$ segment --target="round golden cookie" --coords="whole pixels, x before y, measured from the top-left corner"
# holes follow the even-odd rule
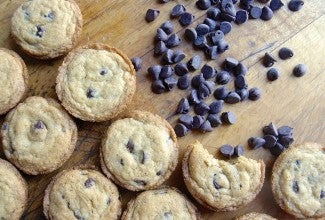
[[[178,150],[177,139],[174,131],[167,121],[158,116],[148,112],[142,111],[133,111],[126,116],[115,121],[109,127],[103,138],[101,152],[101,163],[102,169],[106,175],[119,185],[132,191],[137,191],[151,189],[155,188],[162,184],[171,174],[174,171],[178,161]]]
[[[185,155],[182,166],[185,183],[189,191],[198,202],[207,208],[218,211],[232,211],[252,201],[260,191],[264,182],[265,170],[265,166],[262,160],[257,161],[241,156],[231,162],[216,159],[202,146],[200,142],[197,141],[189,146]]]
[[[235,219],[238,220],[276,220],[278,219],[274,218],[273,217],[266,214],[262,213],[251,212],[237,218]]]
[[[135,70],[131,62],[123,53],[116,49],[107,45],[101,44],[95,44],[74,50],[65,58],[63,64],[60,66],[57,78],[56,92],[62,104],[70,113],[76,117],[86,121],[105,121],[114,117],[125,109],[131,101],[135,92],[136,82]]]
[[[28,193],[27,184],[16,168],[8,162],[4,160],[0,159],[0,215],[0,219],[4,219],[19,220],[23,213],[27,204]]]
[[[154,219],[180,219],[193,220],[200,219],[197,209],[190,201],[175,188],[164,187],[160,189],[150,190],[143,192],[134,199],[129,202],[126,209],[123,214],[121,220],[131,220]]]
[[[272,184],[272,191],[276,201],[282,209],[298,218],[316,218],[325,217],[325,147],[316,143],[304,143],[299,145],[291,147],[280,155],[277,159],[273,167],[271,182]]]
[[[1,130],[3,149],[6,157],[19,169],[28,174],[35,175],[49,173],[59,168],[70,157],[74,150],[77,138],[77,128],[74,122],[71,118],[57,102],[51,99],[47,99],[40,97],[33,96],[28,98],[11,111],[10,111],[6,117]]]
[[[28,84],[28,72],[25,64],[18,54],[17,55],[14,51],[3,48],[0,48],[0,88],[1,92],[0,101],[0,115],[5,113],[18,104],[18,103],[23,97],[26,92]]]
[[[121,203],[119,199],[119,193],[117,187],[101,173],[93,169],[88,169],[74,168],[72,169],[63,171],[53,178],[53,179],[46,189],[45,196],[43,202],[43,208],[46,218],[52,220],[89,219],[93,220],[118,219],[121,213]]]
[[[13,15],[11,22],[11,33],[18,45],[28,54],[39,59],[51,59],[65,54],[71,50],[76,44],[81,35],[82,29],[82,15],[78,6],[74,0],[35,0],[31,1],[27,1],[17,8]]]

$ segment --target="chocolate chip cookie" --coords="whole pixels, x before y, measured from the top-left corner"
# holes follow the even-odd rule
[[[74,0],[35,0],[31,1],[27,1],[20,6],[14,13],[11,22],[11,33],[17,44],[28,54],[39,59],[51,59],[65,54],[71,50],[76,44],[81,35],[82,29],[82,15],[78,6]]]
[[[28,174],[35,175],[48,173],[59,168],[71,155],[75,147],[77,138],[77,128],[74,122],[59,104],[53,100],[34,96],[28,98],[22,103],[8,113],[2,126],[1,131],[3,149],[6,157],[19,169]]]
[[[251,212],[237,218],[235,219],[238,220],[276,220],[278,219],[274,218],[273,217],[266,214],[262,213]]]
[[[298,218],[316,218],[325,217],[325,147],[316,143],[305,143],[295,146],[293,146],[280,155],[274,164],[271,181],[272,183],[272,191],[276,201],[282,209]]]
[[[158,219],[179,219],[194,220],[199,219],[199,215],[195,206],[184,196],[176,189],[172,188],[165,187],[160,189],[145,191],[140,194],[134,199],[129,202],[126,210],[125,210],[121,219],[123,220]]]
[[[101,165],[103,170],[106,175],[119,185],[130,190],[135,191],[145,190],[155,188],[162,184],[169,177],[176,167],[178,160],[178,150],[177,139],[173,129],[165,120],[158,116],[148,112],[142,111],[134,111],[119,119],[110,125],[106,133],[102,142],[101,155]]]
[[[4,219],[19,220],[25,209],[27,202],[28,193],[27,188],[27,184],[15,167],[8,162],[4,160],[0,159],[0,216],[0,220]]]
[[[28,80],[28,72],[25,64],[18,54],[17,55],[14,51],[3,48],[0,48],[0,87],[1,91],[0,102],[0,115],[5,113],[18,104],[18,103],[23,97],[26,92],[27,88]]]
[[[262,160],[257,161],[241,156],[235,159],[231,162],[216,159],[197,141],[189,146],[183,161],[183,174],[186,186],[189,191],[196,200],[204,206],[212,210],[223,211],[229,211],[234,210],[252,201],[260,191],[264,182],[265,170],[265,166]]]
[[[93,169],[87,169],[76,168],[63,171],[56,176],[49,185],[46,190],[43,202],[44,213],[47,219],[54,220],[56,219],[61,220],[66,220],[75,219],[82,220],[89,219],[93,220],[108,219],[118,219],[121,212],[121,203],[119,199],[119,193],[117,187],[101,173]]]
[[[135,70],[130,60],[120,51],[112,47],[102,44],[93,44],[73,51],[67,56],[59,69],[59,73],[57,77],[57,81],[56,92],[62,104],[70,113],[76,117],[86,121],[104,121],[112,118],[125,109],[131,101],[135,91],[136,83]]]

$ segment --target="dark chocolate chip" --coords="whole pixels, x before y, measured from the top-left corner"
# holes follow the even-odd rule
[[[205,52],[209,59],[214,60],[216,60],[218,57],[218,47],[216,46],[210,46],[212,47],[207,47],[209,48],[205,50]]]
[[[273,16],[273,12],[268,6],[264,6],[262,9],[262,13],[260,18],[265,21],[271,20]]]
[[[224,64],[223,64],[225,69],[228,70],[232,70],[239,65],[239,61],[236,59],[231,57],[227,57],[224,62]]]
[[[210,89],[207,81],[205,82],[200,84],[199,88],[198,89],[198,95],[201,100],[208,98],[211,93],[211,89]],[[211,82],[210,80],[209,82]]]
[[[290,0],[290,3],[289,1],[288,6],[289,10],[293,11],[296,12],[294,11],[299,11],[303,6],[304,5],[304,1],[300,0]]]
[[[162,63],[165,64],[173,64],[173,61],[174,51],[170,49],[167,49],[163,56],[162,57]]]
[[[235,104],[241,101],[241,98],[236,92],[232,91],[230,92],[229,92],[225,99],[224,98],[225,103],[230,104]]]
[[[182,137],[186,135],[187,135],[187,134],[189,131],[189,129],[184,125],[180,123],[178,123],[174,128],[175,133],[177,136],[178,137]]]
[[[229,72],[223,70],[219,72],[218,72],[216,76],[216,82],[219,84],[224,85],[228,83],[230,81],[231,77],[229,73]]]
[[[209,114],[207,118],[207,119],[210,123],[212,127],[217,127],[222,124],[222,122],[220,116],[217,114]]]
[[[271,0],[270,4],[269,8],[270,6],[270,8],[273,12],[278,10],[282,7],[284,6],[284,5],[281,0]]]
[[[161,28],[158,28],[157,31],[155,38],[157,41],[165,41],[163,42],[167,41],[168,37],[167,33]]]
[[[199,9],[204,10],[205,10],[211,7],[211,1],[209,0],[197,0],[196,5]]]
[[[181,61],[185,58],[185,54],[184,52],[180,50],[176,50],[173,55],[172,60],[173,63],[177,63]]]
[[[165,78],[163,81],[165,87],[167,91],[171,91],[176,85],[178,81],[174,76],[170,76],[172,77]]]
[[[292,136],[293,134],[293,128],[288,126],[283,126],[279,127],[277,131],[279,136]]]
[[[122,159],[120,159],[120,163],[123,167],[124,165],[124,160]]]
[[[93,178],[89,178],[85,181],[84,186],[87,188],[89,188],[95,185],[95,180]]]
[[[297,181],[294,181],[292,187],[293,191],[296,193],[300,192],[299,191],[299,186]]]
[[[190,60],[189,60],[187,64],[189,69],[192,70],[198,70],[200,68],[201,64],[201,57],[198,55],[193,56]]]
[[[231,23],[227,21],[224,21],[220,23],[220,30],[225,34],[227,34],[231,32],[232,28],[232,27]]]
[[[192,116],[187,114],[184,114],[180,116],[179,121],[181,123],[187,127],[187,128],[191,129],[192,127],[193,122],[193,118]]]
[[[253,101],[255,101],[259,99],[260,98],[262,94],[261,89],[260,89],[256,87],[249,89],[249,94],[248,98]]]
[[[52,21],[54,20],[55,16],[55,12],[51,11],[51,12],[44,16],[47,18]]]
[[[201,100],[200,99],[198,95],[198,91],[194,89],[190,92],[188,99],[189,99],[189,103],[192,104],[199,104]]]
[[[251,148],[255,150],[255,149],[259,149],[257,148],[263,147],[263,146],[266,142],[263,138],[259,137],[252,137],[248,139],[248,144]]]
[[[251,7],[254,1],[255,0],[240,0],[240,7],[245,10],[249,10]]]
[[[207,120],[205,121],[204,121],[200,128],[199,128],[201,132],[205,133],[206,132],[211,132],[213,130],[211,125],[209,121]]]
[[[146,13],[146,14],[145,18],[147,22],[151,22],[153,21],[159,16],[160,12],[159,10],[152,9],[148,9]]]
[[[36,36],[40,38],[42,38],[44,34],[45,30],[45,27],[44,27],[40,25],[36,27],[37,29]]]
[[[229,49],[230,47],[228,43],[228,42],[223,39],[217,42],[218,50],[219,53],[222,53]]]
[[[243,101],[247,99],[249,94],[248,89],[244,88],[245,89],[236,89],[235,91],[240,97],[242,102]]]
[[[43,121],[39,120],[37,120],[37,121],[34,125],[34,129],[44,129],[45,127],[45,125]]]
[[[202,73],[197,75],[196,75],[192,78],[191,83],[192,87],[197,88],[204,82],[205,82],[205,78],[204,78]]]
[[[173,216],[171,211],[167,212],[165,212],[164,215],[164,220],[169,220],[173,219]]]
[[[162,171],[159,171],[155,174],[158,176],[160,176],[162,173]]]
[[[187,114],[189,112],[190,108],[190,106],[187,98],[182,98],[179,103],[177,108],[176,113],[181,114]]]
[[[212,5],[217,5],[220,1],[221,0],[210,0]]]
[[[198,35],[202,36],[203,35],[207,35],[205,34],[209,33],[210,29],[208,25],[204,24],[198,24],[196,28],[196,31]]]
[[[150,67],[149,67],[147,71],[148,71],[148,73],[149,77],[153,79],[154,80],[158,80],[159,78],[160,73],[162,68],[160,65],[154,65]]]
[[[284,146],[283,147],[280,143],[276,143],[276,145],[274,147],[270,148],[270,150],[271,154],[275,156],[279,156],[284,150],[285,149]]]
[[[146,186],[147,184],[145,181],[141,180],[135,180],[133,181],[139,185]]]
[[[73,212],[76,219],[79,220],[85,220],[85,218],[81,216],[81,214],[80,210],[74,210]]]
[[[215,29],[217,26],[217,22],[214,20],[209,18],[205,18],[203,22],[205,24],[209,27],[209,31],[211,31],[215,30]]]
[[[127,144],[126,145],[127,150],[131,153],[134,153],[134,149],[135,147],[134,143],[132,139],[129,139]]]
[[[108,73],[108,68],[106,67],[102,67],[100,71],[100,75],[104,76],[105,75]]]
[[[219,20],[221,13],[220,9],[216,7],[214,7],[210,8],[207,12],[207,17],[216,21]]]
[[[87,93],[86,91],[86,96],[89,98],[94,98],[96,95],[96,90],[92,88],[88,88]]]
[[[240,156],[244,155],[244,147],[241,145],[237,145],[234,149],[234,155],[239,157]]]
[[[270,148],[274,147],[277,142],[277,138],[275,136],[271,135],[266,135],[262,138],[265,140],[265,143],[263,147],[266,148]]]
[[[4,123],[1,128],[3,130],[7,130],[9,128],[9,124],[8,123]]]
[[[193,122],[192,127],[194,129],[199,129],[204,122],[205,120],[203,116],[199,115],[195,115],[193,118]]]
[[[236,17],[235,21],[237,24],[241,24],[245,23],[248,19],[248,12],[245,10],[238,10],[236,13]]]
[[[161,68],[161,71],[159,77],[162,79],[168,78],[172,76],[174,74],[174,70],[172,66],[168,65],[164,66]]]
[[[213,184],[216,189],[218,190],[222,188],[222,186],[218,184],[217,180],[214,178],[213,180]],[[215,178],[217,174],[214,174]]]
[[[108,206],[111,202],[111,201],[110,197],[107,197],[106,203]]]
[[[244,75],[239,75],[235,78],[234,82],[236,89],[244,89],[248,87],[247,81]]]
[[[185,74],[189,73],[189,71],[186,63],[182,62],[181,62],[177,64],[176,64],[174,68],[175,70],[176,75],[180,76],[187,75]]]
[[[191,24],[194,20],[195,16],[190,13],[186,12],[184,12],[180,17],[179,21],[182,26],[187,26]]]
[[[142,59],[139,57],[135,57],[131,59],[133,65],[135,70],[138,71],[142,68]]]
[[[160,80],[156,80],[152,83],[151,87],[152,91],[153,92],[157,94],[160,94],[166,91],[166,89],[162,81]]]
[[[325,198],[325,191],[323,190],[321,190],[320,197],[321,199]]]
[[[223,108],[224,101],[222,100],[219,100],[212,102],[209,107],[210,107],[210,109],[209,113],[212,114],[216,114],[221,112]]]
[[[273,66],[276,61],[276,60],[272,55],[267,52],[266,52],[263,59],[263,64],[265,67],[269,67]]]
[[[293,70],[293,75],[297,77],[301,77],[305,75],[307,71],[307,66],[304,64],[299,64],[295,66]]]
[[[224,39],[224,34],[221,30],[217,30],[212,36],[211,39],[213,44],[218,46],[218,43]]]
[[[182,41],[180,37],[175,33],[173,34],[168,38],[166,42],[166,46],[169,48],[175,47],[181,44]]]
[[[187,89],[190,85],[190,74],[186,74],[184,75],[179,77],[177,85],[179,89],[183,90]]]
[[[221,115],[221,119],[223,123],[228,124],[235,124],[236,120],[236,117],[234,113],[230,111],[228,112],[223,112]]]
[[[144,164],[147,159],[148,159],[148,156],[142,149],[139,153],[139,162],[140,160],[141,164]]]
[[[234,148],[230,145],[227,144],[222,146],[221,145],[220,152],[224,157],[231,158],[234,154]]]
[[[215,98],[219,100],[223,100],[227,97],[228,93],[229,93],[227,88],[224,86],[220,87],[218,87],[214,92],[213,94]]]
[[[167,50],[168,49],[166,45],[163,41],[161,41],[161,40],[157,42],[154,47],[154,55],[158,56],[164,54]]]
[[[211,66],[207,64],[206,64],[202,67],[201,71],[203,75],[203,76],[205,79],[209,79],[215,76],[216,76],[216,72],[214,68]]]
[[[192,42],[193,42],[197,39],[198,35],[195,28],[191,27],[192,28],[187,28],[185,31],[185,35],[186,39]]]
[[[292,57],[293,57],[294,53],[293,52],[290,48],[284,47],[280,49],[279,52],[279,57],[284,60],[286,60]]]
[[[223,14],[232,16],[233,17],[237,16],[236,15],[236,10],[233,4],[232,0],[221,0],[221,11],[224,12],[220,15],[222,16]]]
[[[294,140],[292,136],[281,136],[280,135],[279,140],[278,142],[282,145],[287,148],[288,147],[292,144]]]
[[[200,49],[206,48],[206,47],[208,44],[206,36],[202,35],[198,35],[198,36],[193,43],[194,46]]]
[[[185,6],[181,4],[176,4],[178,5],[174,6],[171,12],[171,17],[174,18],[178,17],[186,11]]]
[[[252,19],[256,19],[260,18],[262,13],[262,9],[260,7],[254,6],[255,7],[251,7],[250,12],[250,16]]]
[[[264,135],[272,135],[276,137],[278,136],[278,132],[276,127],[274,123],[272,121],[271,123],[263,128],[263,131]]]
[[[167,3],[171,0],[160,0],[160,3]]]
[[[210,109],[209,105],[205,104],[207,103],[201,102],[200,103],[194,106],[194,112],[198,115],[202,115],[202,116],[207,114],[208,113]]]
[[[279,72],[277,68],[270,68],[267,72],[267,79],[270,81],[274,81],[278,79],[279,77]]]

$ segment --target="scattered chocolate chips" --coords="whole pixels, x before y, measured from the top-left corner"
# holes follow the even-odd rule
[[[258,100],[261,96],[262,92],[261,93],[261,89],[254,87],[255,88],[251,88],[249,91],[249,95],[248,98],[253,101],[254,101]]]
[[[87,188],[89,188],[95,185],[95,180],[93,178],[89,178],[85,181],[84,186]]]
[[[152,83],[151,88],[153,93],[154,92],[156,94],[160,94],[165,92],[166,90],[166,89],[162,81],[160,80],[156,80]]]
[[[231,92],[230,91],[226,97],[225,97],[224,101],[228,104],[235,104],[241,101],[241,98],[236,92],[232,91]]]
[[[216,76],[216,82],[221,85],[225,85],[226,84],[231,80],[231,76],[230,76],[229,72],[223,70],[219,72],[218,72]]]
[[[273,66],[276,61],[276,60],[272,55],[267,52],[266,52],[263,59],[263,64],[265,67],[269,67]]]
[[[170,77],[164,79],[163,82],[165,87],[167,91],[171,91],[176,85],[178,81],[174,76],[170,76]]]
[[[278,10],[282,7],[284,6],[284,5],[281,0],[271,0],[270,4],[269,8],[270,6],[270,8],[273,12]]]
[[[209,113],[212,114],[216,114],[221,112],[223,108],[224,101],[222,100],[218,100],[213,102],[209,105],[210,108]]]
[[[209,79],[215,76],[216,76],[216,72],[214,68],[211,66],[207,64],[206,64],[202,67],[201,71],[203,75],[203,76],[205,79]]]
[[[263,128],[263,131],[264,135],[271,135],[276,137],[278,136],[278,132],[276,127],[274,123],[271,122],[271,123]]]
[[[241,145],[237,145],[234,149],[234,155],[239,157],[240,156],[244,155],[244,147]]]
[[[186,56],[184,52],[180,50],[176,50],[173,55],[172,60],[173,63],[177,63],[183,60],[185,57]]]
[[[246,75],[248,71],[247,67],[242,63],[240,63],[232,70],[234,71],[234,75]]]
[[[45,125],[43,121],[39,120],[37,120],[37,121],[34,125],[34,129],[44,129],[45,127]]]
[[[277,68],[272,68],[268,70],[267,73],[267,79],[270,81],[274,81],[278,79],[279,77],[279,72]]]
[[[292,144],[294,140],[292,136],[280,136],[278,142],[286,148],[287,148]]]
[[[205,120],[203,116],[199,115],[195,115],[193,118],[193,122],[192,127],[194,129],[199,129],[204,122]]]
[[[198,115],[203,115],[201,116],[205,115],[209,112],[210,108],[206,103],[202,102],[200,102],[200,103],[194,106],[194,112]]]
[[[148,73],[149,77],[153,79],[154,80],[158,80],[159,78],[160,73],[162,68],[160,65],[154,65],[150,67],[149,67],[147,71],[148,71]]]
[[[225,34],[227,34],[231,32],[232,28],[232,27],[231,23],[227,21],[224,21],[220,23],[220,30]]]
[[[292,136],[293,134],[293,128],[288,126],[283,126],[279,127],[277,131],[278,131],[278,135],[281,136]]]
[[[193,23],[195,17],[191,13],[185,12],[180,16],[180,17],[179,21],[182,26],[187,26],[191,24],[192,23]]]
[[[166,46],[169,48],[175,47],[181,44],[182,41],[176,33],[173,34],[168,38],[166,42]]]
[[[254,1],[255,0],[240,0],[240,7],[245,10],[249,10],[251,8]]]
[[[135,57],[131,59],[131,61],[136,71],[139,71],[142,67],[142,59],[139,57]]]
[[[294,53],[293,52],[290,48],[284,47],[280,49],[279,52],[279,57],[284,60],[286,60],[292,57],[293,57]]]
[[[263,145],[264,145],[266,141],[262,138],[258,137],[252,137],[248,139],[248,144],[251,148],[255,150],[255,149],[259,149],[258,148],[263,147]]]
[[[196,75],[192,78],[191,83],[191,84],[193,88],[198,88],[204,81],[205,83],[205,77],[204,79],[203,74],[200,74]]]
[[[174,68],[176,75],[180,76],[187,75],[185,74],[189,73],[189,71],[186,63],[182,62],[178,63],[177,63]]]
[[[178,5],[174,6],[171,12],[171,17],[174,18],[178,17],[186,11],[185,7],[183,6],[185,5],[180,4],[176,4]]]
[[[96,95],[96,90],[92,88],[88,88],[88,89],[86,93],[87,98],[94,98]]]
[[[187,64],[189,69],[193,71],[194,70],[198,70],[200,68],[201,64],[201,57],[198,55],[193,56],[190,60],[189,60]]]
[[[217,127],[222,124],[222,122],[220,116],[217,114],[209,114],[207,118],[207,119],[210,123],[212,127]]]
[[[248,19],[248,12],[245,10],[238,10],[236,13],[236,17],[235,21],[237,24],[241,24],[245,23]]]
[[[181,114],[187,114],[189,112],[190,108],[190,106],[187,98],[182,98],[179,103],[178,106],[177,111],[176,109],[176,113]]]
[[[207,120],[205,121],[204,121],[200,128],[199,128],[201,132],[205,133],[206,132],[211,132],[213,130],[211,125],[209,121]]]
[[[192,127],[193,122],[193,118],[192,116],[187,114],[184,114],[180,116],[179,121],[181,123],[187,127],[189,129],[193,128]]]
[[[211,37],[212,43],[215,45],[219,44],[217,43],[224,39],[224,34],[221,30],[217,30]]]
[[[293,191],[296,193],[300,192],[299,191],[299,186],[297,181],[294,181],[292,187]]]
[[[207,12],[207,18],[209,18],[216,21],[219,20],[221,13],[220,9],[216,7],[211,7]]]
[[[219,53],[223,53],[224,52],[230,48],[228,42],[223,39],[217,42],[218,50]]]
[[[235,124],[236,120],[236,117],[234,113],[230,111],[228,112],[223,112],[221,115],[221,119],[223,123],[228,124]]]
[[[196,31],[199,36],[202,36],[207,34],[208,32],[209,34],[210,28],[207,24],[198,24],[196,28]]]
[[[278,156],[285,150],[284,146],[279,143],[275,143],[277,144],[273,147],[271,148],[270,149],[271,154],[275,156]]]
[[[36,35],[37,37],[42,38],[44,34],[45,30],[46,29],[42,26],[40,25],[35,28],[37,28]]]
[[[248,87],[247,81],[244,75],[239,75],[235,78],[234,82],[236,89],[244,89]]]
[[[185,74],[185,75],[179,77],[177,84],[178,88],[182,90],[183,90],[187,89],[190,85],[190,76],[189,74]]]
[[[165,43],[166,42],[164,42],[160,40],[160,41],[157,42],[154,47],[154,55],[158,56],[164,54],[167,50],[168,49]]]
[[[214,20],[209,18],[205,18],[203,22],[205,24],[209,27],[209,31],[211,32],[211,31],[215,30],[218,24],[217,21]]]
[[[134,153],[134,150],[135,146],[133,140],[130,139],[127,144],[126,147],[127,149],[130,153]]]
[[[211,1],[209,0],[197,0],[196,5],[199,9],[204,10],[209,9],[207,8],[211,7]]]
[[[191,105],[192,104],[199,104],[201,101],[198,95],[197,89],[196,91],[195,89],[191,91],[189,95],[188,99]]]
[[[234,154],[234,148],[230,145],[227,144],[222,146],[221,145],[220,152],[223,156],[228,158],[230,159]]]
[[[232,57],[227,57],[225,60],[223,65],[225,69],[229,71],[234,69],[239,63],[240,62],[236,59]]]
[[[168,78],[172,76],[174,74],[174,70],[172,66],[168,65],[164,66],[161,68],[161,71],[159,77],[162,79]]]
[[[273,12],[272,9],[267,6],[264,6],[262,9],[262,13],[260,18],[265,21],[271,20],[273,16]]]
[[[252,19],[256,19],[260,18],[262,13],[262,9],[256,6],[252,7],[251,6],[250,12],[250,16]]]
[[[290,0],[290,2],[288,4],[289,11],[290,10],[294,12],[298,11],[303,7],[304,3],[304,1],[300,0]]]
[[[159,10],[152,9],[148,9],[146,13],[146,14],[145,18],[147,22],[151,22],[153,21],[159,16],[160,12]]]
[[[307,72],[307,66],[304,64],[299,64],[295,66],[293,70],[293,75],[297,77],[301,77],[305,75]]]
[[[176,132],[177,137],[182,137],[186,135],[189,131],[189,129],[184,125],[180,123],[178,123],[174,128],[175,134]]]
[[[266,148],[270,148],[274,147],[277,142],[277,138],[275,136],[271,135],[266,135],[262,138],[266,141],[265,142],[263,147]]]
[[[168,37],[168,35],[162,28],[158,28],[156,34],[155,39],[158,41],[163,41],[163,42],[167,41]]]
[[[224,86],[216,88],[213,94],[216,99],[220,100],[224,100],[227,96],[229,92],[228,93],[228,89]]]
[[[145,181],[141,180],[135,180],[133,181],[139,185],[146,186],[147,184]]]
[[[249,94],[248,91],[249,90],[245,88],[243,89],[236,89],[236,91],[235,92],[240,96],[241,100],[239,101],[243,101],[247,99]]]

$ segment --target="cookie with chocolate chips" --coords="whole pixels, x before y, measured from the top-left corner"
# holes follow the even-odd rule
[[[119,193],[117,187],[101,173],[93,169],[85,168],[75,168],[63,171],[53,178],[53,179],[46,189],[43,204],[43,211],[47,219],[52,220],[58,219],[63,220],[69,220],[74,219],[81,220],[90,219],[94,220],[107,219],[119,219],[121,211],[121,203],[119,199]]]
[[[282,209],[298,218],[320,218],[325,217],[325,147],[316,143],[304,143],[299,145],[290,147],[283,153],[279,156],[275,163],[273,168],[271,181],[272,183],[272,191],[276,201]]]
[[[1,131],[2,143],[4,152],[9,161],[13,163],[17,168],[26,173],[33,175],[49,173],[59,168],[71,155],[75,148],[77,137],[77,128],[73,120],[57,102],[51,99],[47,99],[40,97],[34,96],[28,98],[22,103],[8,113],[2,126]]]
[[[140,194],[134,199],[129,202],[126,209],[123,213],[121,220],[147,219],[182,219],[193,220],[200,219],[199,214],[196,207],[183,195],[175,188],[168,187],[164,187],[159,189],[145,191]]]
[[[38,59],[50,59],[58,57],[67,53],[75,46],[81,36],[83,19],[80,9],[74,0],[35,0],[31,1],[26,1],[16,9],[11,20],[11,34],[18,45],[28,54]]]
[[[189,145],[183,161],[182,169],[186,186],[189,191],[196,200],[205,207],[217,211],[231,211],[249,203],[257,196],[263,186],[265,174],[265,163],[261,160],[258,161],[241,156],[230,162],[216,159],[204,148],[200,142],[197,141],[190,145]]]
[[[59,68],[59,73],[57,77],[56,91],[58,96],[64,107],[68,111],[74,116],[86,121],[105,121],[114,117],[119,113],[126,109],[132,99],[135,92],[136,82],[135,70],[130,60],[120,51],[107,45],[101,44],[93,44],[75,50],[69,53]]]
[[[176,167],[178,160],[178,150],[177,139],[174,131],[167,121],[158,116],[148,112],[142,111],[134,111],[113,122],[109,127],[103,138],[101,152],[101,163],[102,169],[106,175],[110,178],[117,184],[132,191],[138,191],[156,188],[164,182],[169,177]]]
[[[250,212],[252,213],[248,213],[237,218],[234,220],[277,220],[277,219],[272,217],[272,216],[262,213]]]

